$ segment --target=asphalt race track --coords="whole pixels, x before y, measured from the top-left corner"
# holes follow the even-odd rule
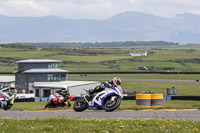
[[[200,121],[200,110],[195,110],[190,109],[192,110],[142,110],[138,111],[128,110],[119,110],[111,112],[99,111],[88,110],[83,112],[76,112],[73,110],[52,111],[26,111],[10,110],[8,111],[0,110],[0,118],[5,118],[24,119],[28,119],[47,118],[62,118],[81,119],[143,119],[147,120],[152,119],[164,119],[173,120],[177,119],[184,120],[189,120]]]

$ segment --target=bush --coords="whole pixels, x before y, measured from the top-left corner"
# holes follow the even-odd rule
[[[175,68],[173,67],[167,67],[163,68],[163,70],[175,70]]]

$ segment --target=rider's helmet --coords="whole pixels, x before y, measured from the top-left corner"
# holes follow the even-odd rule
[[[121,84],[121,79],[119,77],[115,77],[112,79],[112,83],[116,86]]]
[[[67,85],[63,85],[62,89],[65,90],[69,89],[68,88],[68,86]]]
[[[62,89],[60,90],[63,92],[68,92],[68,88],[67,85],[63,85]]]
[[[10,84],[10,89],[15,89],[15,85],[14,84]]]

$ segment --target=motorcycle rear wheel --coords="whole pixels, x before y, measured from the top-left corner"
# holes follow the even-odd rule
[[[87,102],[82,98],[78,98],[80,99],[77,99],[74,103],[73,107],[76,112],[81,112],[87,109]]]
[[[115,101],[111,101],[112,97],[109,97],[106,101],[104,105],[104,110],[107,112],[111,112],[115,110],[119,107],[121,103],[121,99],[119,98],[118,97],[113,100]]]

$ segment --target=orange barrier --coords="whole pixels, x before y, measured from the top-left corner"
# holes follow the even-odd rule
[[[139,107],[162,107],[163,105],[163,94],[136,94],[136,106]]]
[[[151,107],[151,94],[136,94],[136,106],[139,107]]]
[[[151,97],[151,106],[154,107],[162,107],[163,105],[163,94],[152,94]]]

